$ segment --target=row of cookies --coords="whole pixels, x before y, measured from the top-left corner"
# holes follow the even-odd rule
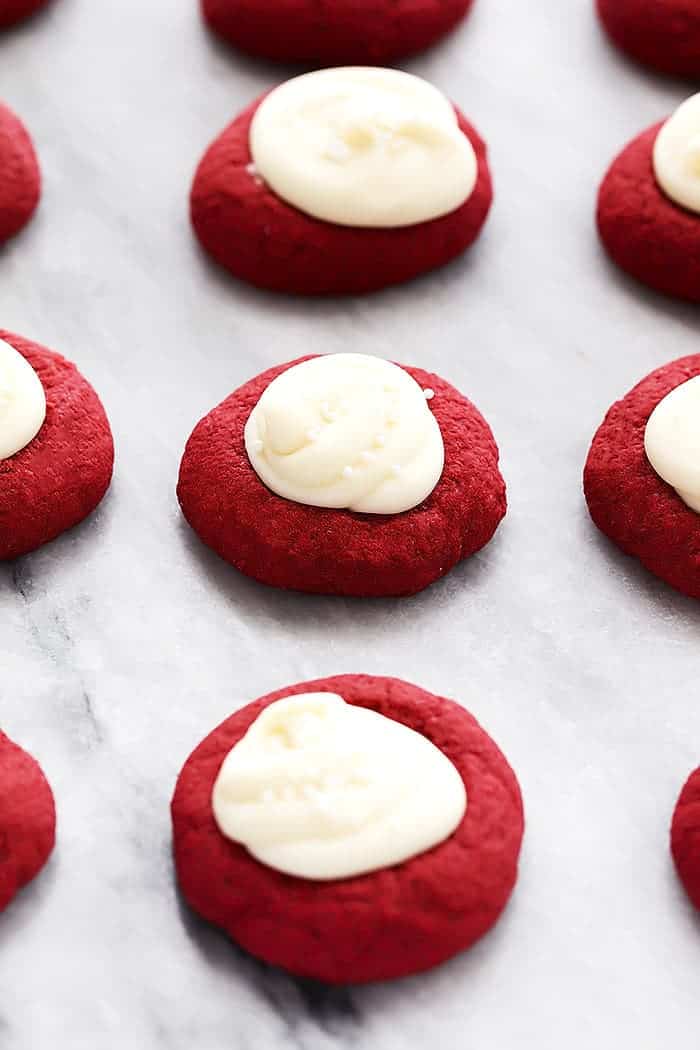
[[[463,114],[429,83],[407,73],[376,67],[345,67],[314,72],[289,80],[250,104],[213,143],[198,166],[191,191],[191,221],[204,250],[235,276],[266,289],[304,295],[346,294],[372,291],[407,280],[450,261],[474,243],[486,219],[492,202],[492,184],[485,143]],[[626,271],[658,291],[700,302],[700,93],[686,100],[669,119],[643,132],[615,160],[600,186],[597,214],[600,236],[611,257]],[[10,109],[0,106],[0,242],[15,234],[30,219],[39,198],[40,171],[28,133]]]
[[[182,456],[177,491],[183,514],[204,543],[243,573],[271,586],[308,592],[361,596],[403,596],[422,590],[489,542],[506,512],[506,488],[498,467],[499,453],[491,429],[476,407],[441,376],[368,355],[339,353],[311,357],[273,367],[235,390],[196,425]],[[700,498],[700,354],[659,367],[609,410],[591,445],[584,472],[584,492],[593,521],[625,551],[679,591],[700,598],[700,565],[697,557]],[[0,561],[26,554],[87,517],[99,503],[111,482],[114,454],[111,430],[98,396],[72,363],[40,345],[0,329]]]
[[[319,64],[331,65],[345,62],[375,64],[392,61],[426,49],[455,28],[470,10],[474,0],[424,0],[398,4],[393,0],[335,0],[321,5],[316,0],[233,0],[200,0],[202,16],[213,30],[234,46],[265,59],[288,63]],[[29,17],[48,4],[51,0],[0,0],[0,28],[6,28]]]
[[[198,167],[191,192],[191,221],[206,252],[237,277],[266,289],[308,295],[370,292],[406,280],[448,262],[475,242],[492,203],[492,181],[484,141],[465,116],[431,85],[409,74],[390,69],[349,67],[323,70],[293,78],[253,102],[215,139]],[[655,290],[700,302],[700,93],[686,100],[669,118],[642,133],[616,158],[600,186],[597,213],[599,233],[609,254],[622,268]]]
[[[289,0],[281,5],[278,0],[200,0],[202,11],[210,27],[233,46],[269,60],[310,65],[335,65],[345,63],[381,64],[425,49],[453,29],[472,7],[473,0],[426,0],[398,3],[394,0],[337,0],[321,5],[315,0]],[[695,0],[594,0],[600,21],[614,43],[627,54],[652,69],[669,74],[694,78],[700,76],[700,11]]]
[[[424,50],[455,28],[471,9],[474,0],[425,0],[398,3],[394,0],[332,0],[324,5],[312,0],[199,0],[202,14],[209,26],[230,44],[253,55],[278,62],[325,66],[346,63],[382,64]],[[600,20],[614,42],[629,55],[649,67],[669,74],[691,77],[700,76],[700,12],[694,0],[665,0],[656,4],[645,0],[595,0]],[[50,0],[0,0],[0,29],[29,17],[47,4]]]
[[[469,947],[497,921],[515,885],[524,826],[523,806],[517,778],[495,743],[461,705],[396,679],[344,674],[282,689],[243,707],[215,729],[189,756],[178,778],[171,804],[175,866],[181,891],[191,907],[252,954],[292,973],[333,983],[355,983],[396,978],[428,969]],[[0,732],[0,912],[44,864],[55,843],[55,811],[52,793],[37,763]],[[671,847],[677,870],[693,903],[700,908],[700,768],[684,785],[672,819]]]

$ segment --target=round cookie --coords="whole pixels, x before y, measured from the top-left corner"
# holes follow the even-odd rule
[[[420,386],[434,390],[430,406],[439,425],[446,453],[442,476],[429,496],[419,505],[401,514],[379,515],[310,506],[285,499],[268,490],[250,464],[244,442],[244,428],[248,417],[269,384],[280,374],[312,356],[271,368],[239,388],[199,422],[187,443],[180,470],[177,493],[184,516],[203,542],[243,573],[272,586],[315,593],[355,596],[403,596],[419,592],[489,541],[506,511],[505,485],[498,469],[498,451],[490,428],[475,406],[442,378],[417,368],[404,367]]]
[[[239,115],[207,150],[195,174],[190,201],[192,225],[205,251],[235,276],[261,288],[300,295],[356,294],[376,291],[444,265],[465,251],[479,235],[492,203],[492,189],[486,146],[477,132],[457,109],[458,126],[474,148],[478,165],[475,188],[461,206],[442,217],[404,227],[374,228],[345,226],[312,217],[278,197],[255,173],[249,142],[250,127],[255,113],[266,96],[261,97]]]
[[[6,907],[21,888],[37,875],[46,862],[54,846],[55,834],[55,810],[52,792],[37,762],[0,731],[0,912]]]
[[[48,0],[0,0],[0,29],[5,28],[28,17],[47,5]]]
[[[696,78],[700,75],[700,7],[695,0],[597,0],[598,13],[604,27],[615,44],[635,60],[655,70],[671,75]]]
[[[626,553],[639,559],[647,569],[679,591],[694,598],[700,598],[700,515],[688,507],[673,488],[656,473],[646,455],[644,442],[646,425],[653,410],[662,399],[679,385],[700,374],[700,354],[679,359],[654,371],[611,407],[593,439],[584,470],[584,491],[591,516],[596,525]]]
[[[202,12],[210,27],[236,47],[255,55],[275,61],[313,65],[384,64],[427,48],[455,27],[471,8],[473,0],[340,0],[327,0],[320,4],[311,0],[261,0],[201,0]]]
[[[0,244],[15,235],[28,222],[35,210],[40,197],[41,177],[37,159],[30,136],[19,118],[6,106],[0,103]]]
[[[114,453],[110,426],[98,396],[74,365],[56,353],[22,337],[0,330],[0,338],[20,353],[36,371],[46,395],[46,418],[37,435],[15,455],[0,461],[0,560],[7,560],[32,551],[80,522],[92,512],[102,499],[111,481]]]
[[[696,302],[700,300],[700,215],[691,212],[675,203],[664,193],[656,180],[652,163],[654,144],[664,121],[649,128],[627,145],[611,165],[604,178],[598,194],[597,223],[603,245],[614,262],[634,278],[664,294]]]
[[[470,714],[457,704],[394,678],[342,675],[276,691],[232,715],[199,745],[182,768],[172,802],[175,862],[181,891],[190,905],[207,920],[221,927],[249,953],[298,975],[335,983],[357,983],[395,978],[428,969],[470,946],[496,922],[514,888],[524,823],[519,785],[503,754]],[[288,695],[321,691],[337,692],[349,703],[372,709],[423,734],[450,759],[463,779],[468,799],[465,815],[454,833],[437,846],[402,863],[353,878],[319,882],[286,875],[258,862],[241,846],[222,835],[213,817],[211,798],[213,786],[225,756],[266,706]]]
[[[674,811],[671,829],[671,850],[678,874],[689,897],[696,908],[700,909],[700,769],[696,769],[689,777],[682,790]]]

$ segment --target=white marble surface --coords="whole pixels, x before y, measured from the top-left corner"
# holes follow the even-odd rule
[[[206,263],[189,232],[185,197],[199,153],[234,113],[281,73],[222,49],[200,27],[194,0],[58,0],[47,14],[0,39],[0,95],[23,115],[36,137],[45,176],[45,198],[34,225],[0,254],[0,324],[59,349],[77,361],[102,394],[118,444],[114,488],[93,520],[43,550],[0,570],[0,724],[40,758],[56,792],[59,846],[45,874],[0,918],[0,1046],[5,1050],[229,1049],[458,1047],[471,1050],[698,1047],[700,928],[675,881],[667,850],[668,821],[681,781],[700,760],[697,606],[657,583],[598,537],[584,511],[579,478],[590,437],[609,403],[661,362],[698,349],[698,312],[646,294],[613,272],[599,252],[591,220],[596,184],[616,148],[690,92],[631,67],[606,45],[586,0],[478,0],[471,21],[442,46],[409,65],[457,98],[491,143],[497,202],[481,242],[469,258],[430,278],[373,298],[312,304],[267,296],[236,285]],[[391,672],[462,700],[500,742],[521,778],[529,818],[518,888],[503,921],[475,949],[433,973],[387,986],[328,991],[266,971],[181,909],[173,883],[168,804],[176,773],[193,745],[231,710],[267,690],[302,678],[344,671]],[[268,365],[299,355],[311,344],[317,349],[379,352],[435,369],[464,389],[488,416],[502,449],[511,509],[495,540],[483,553],[414,600],[358,602],[279,594],[244,579],[202,549],[181,521],[173,492],[179,457],[192,424],[233,387]]]

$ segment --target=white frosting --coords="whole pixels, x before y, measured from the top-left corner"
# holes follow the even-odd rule
[[[687,99],[671,116],[661,128],[656,138],[653,154],[655,176],[662,189],[673,201],[694,212],[700,213],[700,92]]]
[[[444,464],[444,448],[439,425],[429,408],[427,395],[408,373],[392,363],[370,356],[343,353],[318,357],[289,368],[268,385],[245,425],[245,445],[251,464],[262,481],[276,494],[305,505],[393,515],[417,506],[430,494],[441,476]]]
[[[459,128],[454,108],[443,94],[421,78],[396,70],[366,67],[344,67],[305,74],[284,83],[270,93],[255,112],[250,131],[250,147],[256,171],[281,198],[314,217],[338,224],[356,227],[401,227],[433,219],[455,210],[471,195],[477,178],[477,159],[471,143]]]
[[[654,470],[668,483],[674,487],[681,498],[690,508],[700,513],[700,376],[680,384],[658,403],[649,418],[645,432],[645,452]]]
[[[46,402],[44,389],[38,375],[24,357],[8,343],[0,339],[0,461],[11,457],[31,442],[42,426],[46,415]]]
[[[212,794],[213,813],[219,829],[227,837],[244,845],[260,862],[288,874],[315,880],[345,878],[397,864],[444,841],[460,823],[467,805],[464,783],[450,759],[425,737],[395,721],[370,710],[346,704],[340,696],[330,693],[311,693],[285,698],[268,706],[228,754],[221,767]]]

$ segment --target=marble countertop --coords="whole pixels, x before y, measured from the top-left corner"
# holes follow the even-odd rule
[[[667,113],[691,89],[644,73],[613,53],[598,30],[588,0],[525,5],[519,0],[478,0],[470,21],[447,42],[405,67],[433,80],[459,102],[490,143],[497,201],[483,236],[468,258],[433,276],[372,298],[308,303],[259,293],[228,280],[204,259],[188,230],[187,193],[195,164],[207,143],[247,101],[284,74],[223,49],[200,26],[195,0],[58,0],[43,16],[0,38],[0,95],[23,116],[35,136],[45,176],[44,201],[33,225],[0,254],[0,324],[59,350],[78,363],[102,396],[114,429],[118,457],[112,491],[92,520],[40,551],[0,570],[0,725],[40,759],[55,791],[59,817],[57,849],[47,870],[0,918],[0,1047],[4,1050],[123,1050],[225,1050],[458,1047],[468,1050],[576,1050],[627,1045],[639,1050],[696,1050],[699,1013],[700,928],[675,879],[667,849],[668,822],[682,780],[700,761],[698,609],[621,556],[595,532],[584,507],[580,479],[587,446],[608,405],[656,365],[698,349],[698,311],[647,294],[610,268],[597,245],[592,219],[596,184],[616,150],[636,132]],[[172,876],[168,804],[177,772],[195,743],[233,709],[272,688],[319,675],[353,671],[395,674],[464,702],[505,750],[523,785],[528,821],[518,888],[501,922],[477,947],[430,974],[389,985],[333,990],[287,978],[247,958],[180,905]],[[492,425],[501,448],[511,507],[494,543],[414,600],[357,602],[277,593],[241,577],[202,548],[181,520],[174,493],[179,456],[194,422],[234,387],[267,366],[303,353],[311,341],[317,350],[376,352],[438,371],[475,400]]]

